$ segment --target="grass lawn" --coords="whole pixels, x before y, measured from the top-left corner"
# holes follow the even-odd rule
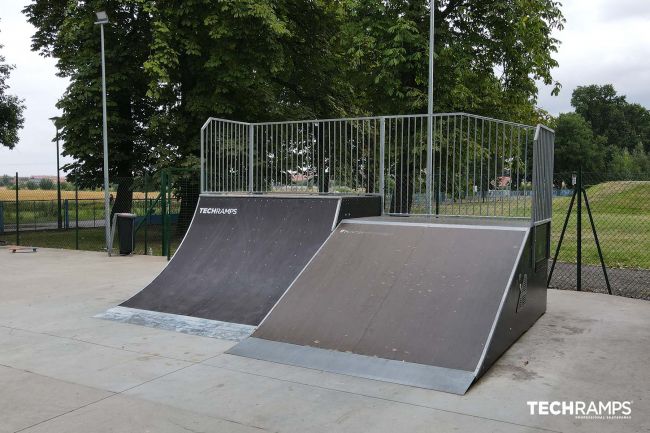
[[[606,264],[611,267],[625,267],[650,269],[650,181],[618,181],[601,183],[587,189],[587,194],[592,210],[598,235]],[[552,254],[554,253],[570,202],[570,197],[558,197],[553,200]],[[600,264],[586,209],[583,204],[582,224],[583,228],[583,262],[589,264]],[[575,205],[558,260],[575,263],[576,249],[576,211]]]

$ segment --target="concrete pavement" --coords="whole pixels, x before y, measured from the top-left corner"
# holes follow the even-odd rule
[[[142,256],[109,258],[100,253],[40,249],[36,254],[12,254],[0,248],[0,432],[254,432],[265,431],[292,432],[453,432],[545,432],[650,432],[650,302],[588,293],[550,291],[548,312],[492,368],[465,396],[460,396],[225,355],[232,342],[95,319],[95,315],[125,300],[146,284],[166,265],[163,258]],[[530,415],[526,401],[632,401],[631,420],[581,420],[569,415]]]

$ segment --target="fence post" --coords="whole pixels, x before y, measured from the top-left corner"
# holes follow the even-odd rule
[[[205,123],[200,131],[201,135],[200,140],[200,193],[204,193],[205,189],[205,133],[204,135]],[[145,175],[145,184],[146,182],[146,173]],[[145,248],[145,255],[146,253],[146,246]],[[208,120],[207,124],[211,120]],[[146,195],[146,189],[145,192]]]
[[[70,200],[66,199],[64,201],[64,224],[65,230],[68,230],[69,228],[69,201]]]
[[[577,280],[577,290],[581,292],[581,288],[582,252],[582,186],[582,168],[580,163],[578,170],[577,185],[573,187],[577,188],[578,199],[577,206],[577,226],[576,230],[577,240],[577,249],[576,253],[577,269],[576,282]]]
[[[380,117],[380,137],[379,164],[379,188],[381,199],[382,210],[382,214],[384,213],[385,205],[385,117]]]
[[[167,254],[166,253],[168,262],[171,258],[171,222],[172,200],[171,178],[168,174],[167,179],[167,184],[166,188],[167,192],[167,215],[166,234],[167,246],[166,250]]]
[[[146,172],[144,175],[144,195],[145,193],[144,202],[144,207],[145,211],[143,225],[144,223],[144,255],[148,255],[148,231],[149,213],[150,215],[148,204],[148,175]],[[203,137],[203,132],[202,135]]]
[[[432,213],[432,199],[431,195],[432,193],[431,189],[432,185],[432,163],[433,141],[433,117],[430,113],[427,117],[428,120],[427,125],[427,149],[426,153],[427,157],[426,162],[426,199],[427,213],[431,215]]]
[[[75,249],[79,251],[79,211],[78,184],[78,178],[76,174],[75,175]]]
[[[254,178],[254,173],[253,169],[254,163],[254,125],[249,123],[248,146],[249,153],[248,170],[248,189],[249,193],[253,193],[254,190],[253,186]]]
[[[20,229],[19,206],[19,179],[18,172],[16,172],[15,177],[15,209],[16,231],[16,245],[20,245]]]
[[[167,255],[167,241],[166,237],[167,233],[166,226],[167,217],[166,190],[167,175],[165,169],[161,173],[161,188],[160,192],[161,202],[162,241],[161,249],[162,247],[161,255],[163,256]]]
[[[4,234],[4,202],[0,201],[0,234]]]

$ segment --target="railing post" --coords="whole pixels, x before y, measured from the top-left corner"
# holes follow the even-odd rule
[[[248,140],[248,189],[249,193],[254,193],[254,172],[253,168],[254,164],[254,125],[249,123]]]
[[[200,147],[200,191],[201,193],[205,192],[205,166],[206,162],[205,155],[205,125],[201,128]]]
[[[166,257],[167,253],[167,232],[166,228],[167,214],[167,205],[166,200],[167,190],[167,175],[165,169],[161,173],[160,200],[161,198],[161,222],[162,236],[161,255]]]
[[[19,205],[19,176],[17,171],[15,177],[15,211],[16,233],[16,246],[20,245],[20,228]]]
[[[64,199],[64,229],[67,230],[69,229],[69,222],[70,224],[69,217],[69,201],[68,199]]]
[[[149,215],[150,215],[148,203],[148,175],[146,172],[144,175],[144,211],[145,209],[143,225],[144,223],[144,255],[148,255],[148,231]],[[203,135],[203,132],[200,133]]]
[[[380,147],[379,182],[379,189],[381,197],[382,205],[382,214],[384,213],[385,205],[385,117],[380,117]]]
[[[78,194],[79,190],[78,183],[78,177],[75,172],[75,249],[79,251],[79,199]]]
[[[432,183],[432,174],[433,134],[433,115],[427,115],[428,120],[427,125],[427,140],[426,163],[426,200],[427,212],[430,216],[432,213],[432,196],[431,198],[432,190],[431,191]]]

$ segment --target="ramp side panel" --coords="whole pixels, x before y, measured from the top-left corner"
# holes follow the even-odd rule
[[[524,239],[525,231],[425,227],[421,226],[362,224],[358,220],[356,224],[343,222],[278,304],[253,335],[257,338],[393,360],[474,372],[479,360]]]
[[[257,325],[316,251],[330,234],[338,203],[338,198],[294,198],[201,196],[192,224],[180,248],[163,272],[146,288],[121,306],[250,325]]]
[[[504,305],[497,319],[494,334],[489,342],[485,358],[477,371],[477,378],[484,374],[514,342],[531,327],[545,313],[547,304],[547,267],[548,261],[546,257],[536,259],[533,253],[535,246],[535,238],[531,235],[528,239],[517,270],[517,274],[507,294]],[[521,291],[524,274],[526,277],[525,294]]]

